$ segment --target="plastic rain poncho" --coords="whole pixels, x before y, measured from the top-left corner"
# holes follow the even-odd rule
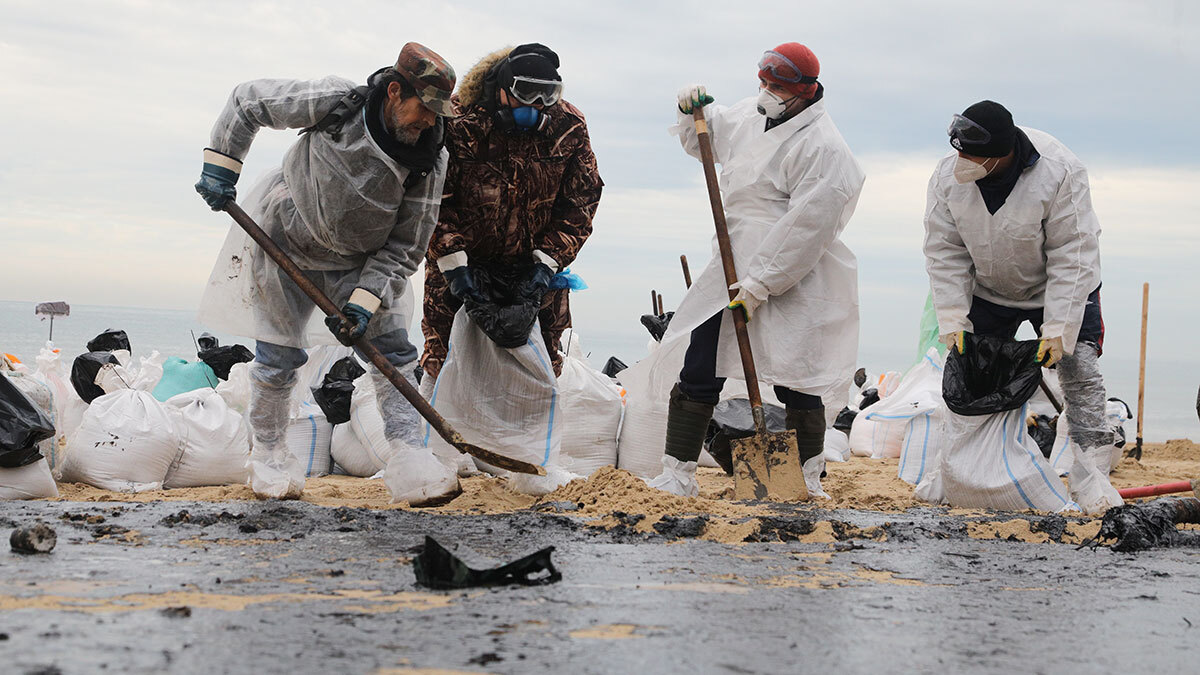
[[[370,102],[348,119],[337,135],[321,132],[306,133],[285,153],[282,168],[266,173],[246,198],[243,207],[339,307],[358,286],[381,298],[382,304],[368,328],[367,339],[408,326],[412,299],[406,296],[407,280],[418,268],[437,220],[447,155],[443,148],[430,175],[406,190],[403,185],[410,172],[382,151],[367,129],[366,116],[373,110]],[[304,348],[315,342],[333,343],[333,338],[311,311],[312,305],[236,224],[232,225],[200,306],[200,321],[211,328],[280,345]],[[259,128],[307,128],[322,119],[356,84],[343,78],[331,77],[316,81],[256,80],[237,86],[212,130],[211,148],[242,160]]]
[[[843,395],[848,387],[857,357],[858,325],[857,261],[840,237],[856,206],[865,176],[819,99],[788,121],[764,132],[765,118],[757,112],[755,98],[748,98],[728,108],[716,104],[705,107],[716,159],[720,166],[720,183],[738,279],[752,278],[767,287],[771,297],[755,311],[748,329],[760,381],[827,398]],[[686,340],[692,330],[730,303],[718,249],[714,236],[712,259],[688,292],[674,316],[662,346],[678,339]],[[731,318],[726,315],[722,322],[716,375],[743,379],[743,372]],[[681,114],[673,129],[688,153],[699,158],[698,142],[690,116]]]
[[[1022,174],[1001,209],[991,215],[975,183],[958,184],[952,174],[957,152],[948,153],[938,164],[928,185],[924,252],[941,334],[974,329],[967,317],[974,295],[1003,306],[1024,309],[1044,308],[1043,337],[1061,337],[1066,355],[1074,352],[1088,295],[1100,285],[1099,223],[1091,204],[1087,172],[1078,159],[1061,142],[1042,131],[1021,127],[1042,157]]]

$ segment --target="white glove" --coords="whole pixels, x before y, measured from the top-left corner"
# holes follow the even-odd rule
[[[747,323],[751,320],[753,314],[761,304],[765,302],[769,296],[769,292],[765,286],[753,278],[746,278],[731,285],[728,289],[737,291],[737,295],[728,306],[729,310],[741,308],[744,312]]]
[[[679,90],[677,97],[678,109],[685,114],[692,114],[694,107],[698,105],[702,107],[713,101],[712,97],[707,95],[705,86],[700,84],[692,84],[684,87]]]
[[[1040,341],[1037,356],[1038,361],[1044,367],[1049,368],[1058,362],[1063,357],[1063,342],[1061,337],[1044,338]]]

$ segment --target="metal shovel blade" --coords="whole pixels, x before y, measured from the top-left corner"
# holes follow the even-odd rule
[[[794,429],[781,432],[762,432],[752,436],[731,441],[734,472],[734,499],[739,500],[804,501],[809,498]]]

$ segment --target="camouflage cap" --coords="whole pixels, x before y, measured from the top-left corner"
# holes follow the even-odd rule
[[[425,106],[441,116],[453,116],[453,107],[450,100],[456,81],[455,72],[445,59],[432,50],[416,42],[409,42],[403,46],[394,67],[409,83],[417,92]]]

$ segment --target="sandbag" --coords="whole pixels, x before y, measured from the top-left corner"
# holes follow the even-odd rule
[[[53,394],[54,412],[51,418],[55,428],[54,442],[51,448],[51,454],[46,455],[52,474],[60,475],[59,464],[61,455],[67,444],[67,439],[73,434],[80,424],[88,406],[78,395],[71,384],[60,353],[47,344],[36,358],[36,370],[30,377],[46,384]]]
[[[289,449],[299,460],[307,477],[323,476],[330,473],[332,464],[331,449],[333,426],[326,419],[323,412],[315,404],[305,403],[300,406],[295,414],[290,418],[285,434],[285,442]]]
[[[847,434],[839,430],[830,428],[826,430],[824,441],[824,449],[823,453],[826,460],[836,462],[846,462],[851,456]]]
[[[248,363],[239,363],[231,366],[227,379],[219,384],[215,390],[222,398],[229,408],[243,415],[247,415],[251,394],[251,386]]]
[[[947,410],[940,429],[942,448],[936,467],[925,475],[915,490],[915,496],[924,501],[958,507],[1018,510],[1032,509],[1056,512],[1075,508],[1066,488],[1027,432],[1025,420],[1028,410],[1026,404],[1014,409],[994,414],[963,416]]]
[[[160,489],[171,465],[177,461],[181,449],[176,417],[149,393],[133,389],[123,389],[96,398],[88,408],[78,429],[70,438],[62,465],[62,480],[70,482],[79,482],[114,491],[131,492]]]
[[[1114,435],[1114,442],[1101,448],[1093,449],[1090,454],[1097,468],[1104,475],[1110,474],[1122,460],[1125,437],[1124,423],[1130,419],[1129,407],[1120,399],[1109,399],[1106,405],[1106,418]],[[1058,420],[1055,439],[1049,460],[1051,465],[1060,476],[1069,475],[1072,462],[1072,453],[1079,450],[1078,445],[1069,438],[1069,425],[1066,415],[1061,415]]]
[[[163,374],[161,379],[152,391],[154,398],[162,402],[180,394],[203,388],[214,388],[218,385],[219,380],[211,368],[201,361],[191,362],[179,357],[169,357],[163,364]]]
[[[939,411],[944,405],[942,398],[943,358],[938,350],[931,348],[922,359],[898,380],[898,384],[877,403],[864,410],[855,421],[856,426],[874,422],[871,457],[896,457],[900,459],[898,471],[900,479],[913,484],[918,483],[927,467],[931,467],[937,456],[935,424],[941,420],[930,416],[941,416]]]
[[[1042,379],[1042,369],[1036,360],[1039,340],[1014,341],[992,336],[983,336],[967,333],[964,337],[964,353],[960,354],[957,350],[950,350],[946,359],[943,383],[943,397],[949,409],[959,415],[987,415],[1014,409],[1023,406],[1037,390]]]
[[[503,348],[478,327],[465,309],[460,309],[454,319],[447,358],[440,371],[430,401],[436,410],[469,442],[507,456],[541,466],[558,466],[562,435],[562,422],[557,381],[538,324],[534,323],[521,347]],[[452,456],[458,453],[425,424],[425,444],[440,456]],[[478,462],[480,468],[493,473],[500,473],[495,467]]]
[[[40,459],[32,463],[16,468],[0,468],[0,500],[11,500],[53,498],[59,494],[48,463],[45,459]]]
[[[105,366],[120,365],[119,361],[111,351],[93,351],[79,355],[73,362],[70,379],[75,391],[84,402],[89,404],[96,398],[106,393],[96,382],[97,377]]]
[[[181,451],[178,461],[171,466],[164,480],[164,487],[169,488],[241,484],[246,483],[248,477],[247,466],[250,451],[249,428],[242,416],[228,406],[219,394],[211,389],[203,388],[172,397],[164,405],[176,411],[177,428]]]
[[[345,424],[336,426],[333,435],[332,456],[336,463],[350,476],[370,477],[383,470],[396,451],[386,438],[384,422],[378,409],[373,380],[369,375],[356,379],[350,407],[350,420]],[[418,419],[413,422],[420,425],[423,421]]]
[[[624,409],[623,390],[608,377],[593,369],[582,359],[569,355],[564,358],[561,375],[558,379],[558,388],[561,398],[562,424],[562,466],[578,475],[587,476],[600,467],[617,464],[618,442]]]
[[[48,420],[55,433],[37,443],[36,447],[41,456],[51,463],[57,459],[58,451],[58,436],[56,426],[56,410],[53,389],[43,380],[35,377],[27,370],[19,372],[7,371],[3,373],[15,387],[28,397],[37,408]]]
[[[16,468],[31,464],[43,458],[38,445],[43,441],[49,439],[53,442],[54,426],[48,415],[7,376],[0,376],[0,468]]]

